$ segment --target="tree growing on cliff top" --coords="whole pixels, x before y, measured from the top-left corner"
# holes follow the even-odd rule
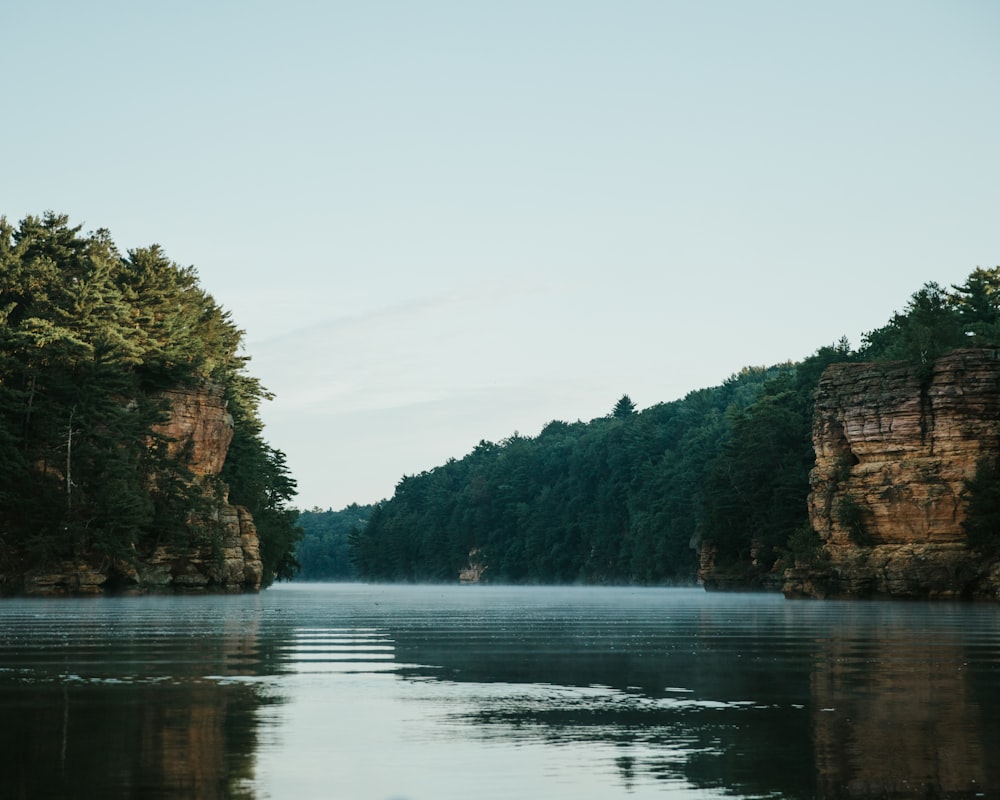
[[[956,310],[963,330],[968,338],[969,343],[980,346],[1000,345],[1000,266],[989,269],[976,268],[961,286],[952,286],[952,302]]]
[[[888,324],[865,335],[864,357],[871,360],[904,360],[919,365],[920,369],[927,372],[927,377],[934,361],[942,355],[967,342],[962,326],[961,316],[952,297],[937,283],[929,282],[911,296],[903,312],[894,314]]]
[[[295,490],[280,453],[263,442],[257,407],[267,393],[245,373],[245,359],[238,354],[243,334],[211,296],[199,287],[195,270],[175,265],[155,246],[121,255],[105,230],[85,235],[64,216],[48,213],[40,217],[28,216],[16,227],[0,216],[0,529],[0,571],[39,561],[92,554],[114,559],[130,559],[136,551],[154,546],[171,528],[177,536],[196,499],[182,463],[171,457],[152,431],[166,412],[161,389],[211,380],[240,388],[230,393],[231,412],[240,423],[236,451],[227,462],[232,501],[261,511],[259,524],[267,577],[286,575],[293,566],[290,555],[295,536],[294,516],[284,506]]]
[[[934,360],[956,348],[971,346],[1000,346],[1000,266],[989,269],[976,268],[964,283],[947,289],[934,282],[929,282],[911,296],[902,313],[895,313],[886,325],[865,334],[861,355],[863,359],[872,361],[905,360],[929,370]]]

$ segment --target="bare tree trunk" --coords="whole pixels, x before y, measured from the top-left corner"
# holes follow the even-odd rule
[[[66,468],[65,472],[67,503],[67,511],[72,511],[72,488],[73,484],[71,471],[72,467],[73,418],[75,411],[75,406],[70,411],[69,420],[67,431]]]
[[[37,376],[31,375],[27,404],[27,408],[25,413],[23,433],[22,437],[25,450],[28,446],[28,442],[33,404],[34,397],[36,392],[36,384]]]

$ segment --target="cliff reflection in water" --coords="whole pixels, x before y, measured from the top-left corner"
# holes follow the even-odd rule
[[[16,705],[3,699],[4,717],[0,743],[0,796],[7,798],[87,798],[170,797],[213,798],[252,797],[252,792],[240,789],[253,779],[254,728],[239,720],[252,715],[256,701],[252,689],[246,686],[214,687],[142,688],[115,686],[67,686],[60,689],[51,687],[21,691]]]
[[[693,590],[476,587],[375,587],[355,586],[279,587],[259,596],[70,601],[10,600],[0,603],[0,798],[133,798],[398,797],[466,800],[471,785],[481,800],[533,797],[605,800],[610,797],[963,798],[999,796],[1000,709],[1000,607],[981,605],[786,601],[775,595],[711,595]]]
[[[162,610],[168,617],[184,610],[132,598],[134,617],[125,604],[109,613],[109,601],[6,601],[0,635],[0,798],[251,798],[257,743],[256,715],[267,698],[253,678],[267,673],[269,657],[260,651],[255,621],[237,618],[221,624],[221,631],[211,632],[195,619],[180,624],[151,612]]]
[[[826,642],[819,654],[812,678],[815,756],[821,797],[897,798],[928,797],[966,798],[995,796],[1000,789],[1000,719],[995,712],[1000,706],[1000,685],[996,680],[995,651],[985,650],[951,630],[921,631],[891,625],[891,616],[878,629],[848,627]]]
[[[408,679],[474,685],[459,691],[472,706],[453,709],[451,718],[470,727],[483,739],[556,744],[603,743],[618,747],[617,767],[625,789],[653,781],[754,796],[845,798],[968,798],[1000,795],[1000,731],[997,644],[992,633],[980,640],[975,628],[965,629],[967,617],[991,616],[994,610],[976,606],[837,602],[794,602],[754,617],[752,599],[744,610],[709,606],[692,617],[649,619],[538,619],[508,628],[495,618],[489,628],[454,620],[433,628],[393,630],[397,660],[419,666],[402,667],[400,674]]]

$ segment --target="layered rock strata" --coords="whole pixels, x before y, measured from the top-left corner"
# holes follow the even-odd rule
[[[102,560],[96,564],[87,559],[64,561],[28,572],[24,577],[23,592],[28,595],[99,594],[111,590],[123,592],[170,591],[256,591],[260,589],[263,572],[258,534],[251,515],[246,508],[231,505],[224,492],[210,501],[209,518],[193,524],[208,524],[218,532],[211,542],[185,547],[161,545],[149,553],[137,553],[128,561]],[[222,387],[214,383],[191,389],[175,389],[164,393],[169,405],[168,418],[153,431],[167,440],[170,454],[182,459],[200,484],[209,492],[209,483],[221,472],[233,434],[233,421],[227,410]]]
[[[809,517],[822,543],[822,556],[811,565],[797,565],[785,574],[784,593],[789,596],[986,597],[1000,600],[1000,566],[987,562],[967,547],[962,523],[965,517],[965,482],[973,476],[980,458],[1000,454],[1000,349],[965,349],[952,352],[926,367],[905,363],[831,365],[824,373],[817,388],[813,433],[816,463],[810,477]]]
[[[165,422],[154,428],[154,432],[166,438],[170,455],[183,458],[188,468],[197,477],[216,476],[221,472],[233,437],[233,417],[228,413],[223,386],[213,383],[207,383],[197,389],[174,389],[163,392],[163,397],[168,401],[169,415]]]

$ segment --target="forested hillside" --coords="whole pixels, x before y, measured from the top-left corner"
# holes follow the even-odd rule
[[[535,438],[516,434],[498,443],[483,441],[465,457],[400,480],[392,498],[377,505],[366,528],[353,539],[352,555],[362,578],[374,580],[453,581],[464,567],[475,566],[484,580],[517,582],[688,583],[695,580],[701,559],[718,585],[760,585],[792,558],[807,560],[819,543],[809,524],[806,505],[813,454],[811,439],[814,388],[827,364],[858,360],[904,360],[923,365],[957,346],[996,344],[1000,339],[1000,268],[975,270],[962,286],[945,289],[934,283],[925,284],[886,325],[867,334],[856,352],[845,339],[798,362],[766,368],[746,368],[717,387],[696,391],[681,400],[660,404],[638,413],[625,395],[606,417],[583,423],[550,422]],[[989,498],[978,505],[1000,506]]]
[[[128,561],[164,542],[179,544],[213,538],[211,519],[198,513],[228,485],[231,501],[252,511],[260,537],[265,584],[278,577],[289,577],[294,568],[295,512],[286,506],[296,490],[281,453],[265,443],[258,409],[267,392],[245,369],[247,359],[239,353],[243,334],[214,299],[199,286],[195,270],[174,265],[157,245],[120,254],[106,229],[84,235],[63,216],[26,217],[17,227],[0,217],[0,572],[14,573],[57,559],[97,556]],[[211,384],[223,386],[235,435],[216,487],[195,486],[182,458],[170,454],[167,442],[155,431],[167,411],[163,390]]]
[[[304,534],[296,547],[295,556],[301,566],[296,578],[305,581],[345,581],[358,579],[357,570],[350,556],[350,541],[363,530],[369,519],[374,507],[352,504],[339,511],[315,509],[301,512],[298,520]]]
[[[466,457],[421,474],[402,478],[392,499],[377,507],[365,532],[357,538],[354,556],[362,576],[383,580],[453,580],[470,559],[486,566],[484,577],[494,581],[532,582],[691,583],[699,565],[694,539],[709,526],[727,531],[725,555],[737,559],[749,551],[757,519],[769,519],[775,528],[771,539],[782,542],[805,518],[805,509],[787,501],[802,494],[803,428],[809,425],[794,365],[744,370],[718,387],[696,391],[677,402],[660,404],[637,414],[626,395],[607,416],[587,423],[550,422],[536,438],[515,435],[499,443],[482,442]],[[730,502],[735,493],[754,498],[754,518],[743,517],[744,506]],[[777,442],[758,434],[778,422],[790,426]],[[729,468],[750,459],[761,468],[736,474]]]

